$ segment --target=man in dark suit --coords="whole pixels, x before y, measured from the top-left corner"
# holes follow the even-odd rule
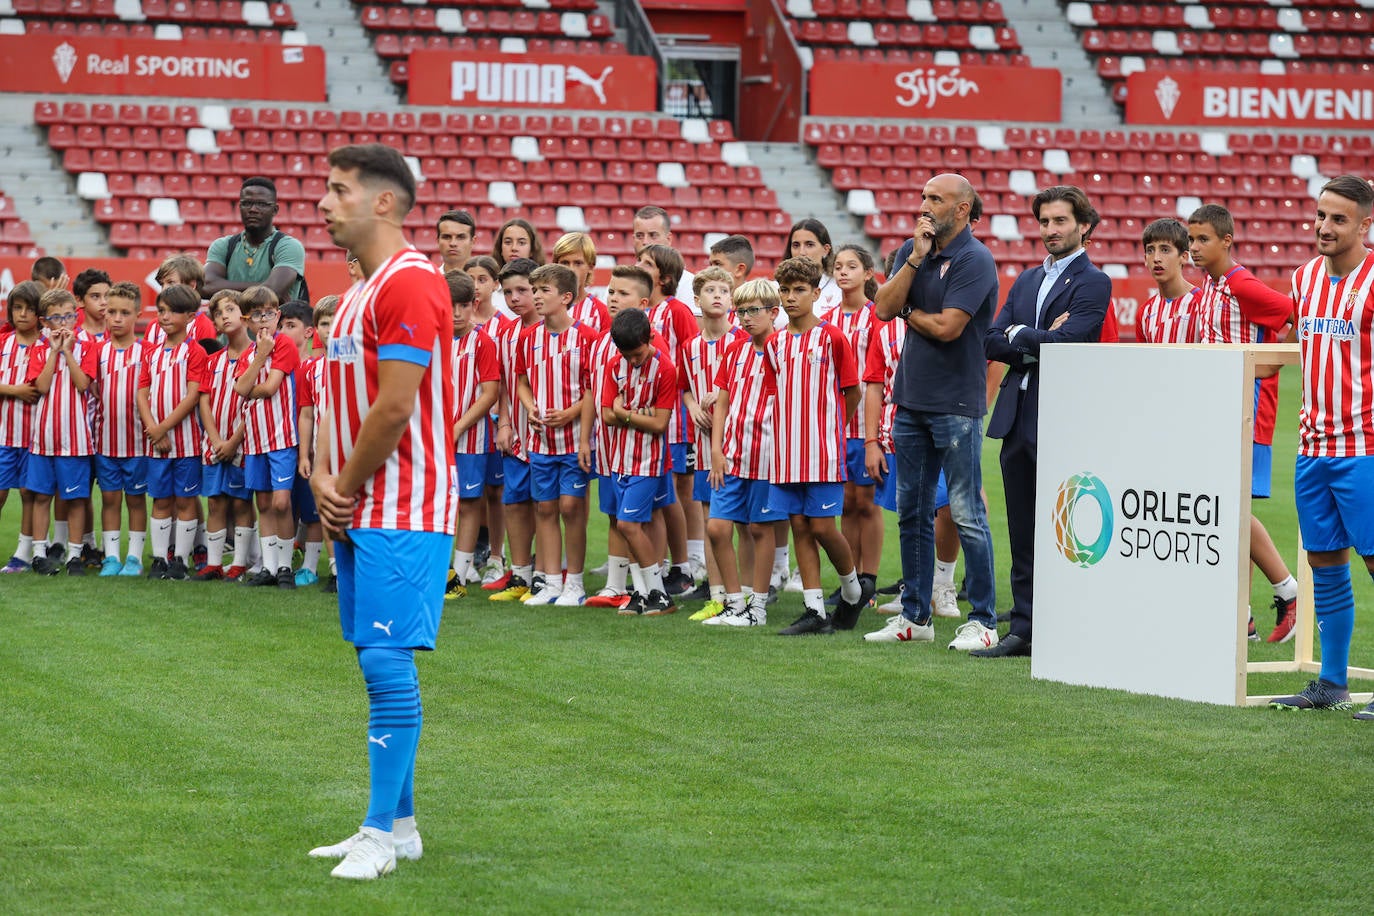
[[[1083,190],[1069,186],[1057,186],[1040,191],[1031,203],[1048,256],[1043,265],[1022,273],[1014,283],[1007,300],[984,338],[986,358],[1009,365],[988,426],[987,436],[1004,440],[1000,455],[1010,542],[1012,607],[1010,633],[994,646],[969,653],[983,658],[1031,655],[1039,377],[1040,346],[1049,343],[1098,341],[1111,300],[1111,280],[1091,263],[1084,247],[1084,238],[1096,221],[1096,214]]]

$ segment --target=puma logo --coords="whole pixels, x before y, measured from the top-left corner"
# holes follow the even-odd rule
[[[374,629],[382,630],[389,638],[391,635],[391,627],[394,622],[394,619],[388,621],[385,625],[375,620],[372,625]]]
[[[604,89],[605,81],[613,70],[610,66],[606,67],[598,78],[592,78],[588,73],[578,66],[568,66],[566,78],[570,81],[584,85],[593,91],[601,104],[605,105],[607,101]]]
[[[391,738],[392,734],[388,733],[379,737],[368,736],[368,744],[374,743],[379,745],[384,749],[388,749],[386,742],[386,740]]]

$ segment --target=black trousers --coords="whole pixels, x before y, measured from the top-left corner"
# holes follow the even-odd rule
[[[1017,418],[1003,440],[1000,458],[1004,488],[1011,560],[1010,584],[1013,603],[1011,612],[1010,633],[1028,641],[1032,638],[1037,453],[1037,444],[1028,438],[1022,424],[1023,410],[1018,402]],[[1017,391],[1018,398],[1024,398],[1026,393]]]

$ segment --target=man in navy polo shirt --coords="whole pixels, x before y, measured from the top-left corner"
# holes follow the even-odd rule
[[[935,492],[942,467],[948,484],[951,512],[965,557],[966,582],[972,610],[948,648],[966,650],[989,648],[997,644],[994,573],[991,535],[981,492],[982,417],[986,411],[986,362],[982,342],[996,310],[998,291],[997,267],[988,249],[971,234],[969,223],[976,192],[963,176],[942,173],[924,186],[921,211],[912,239],[898,251],[891,276],[875,297],[876,314],[883,320],[900,319],[907,324],[906,341],[892,390],[897,409],[892,432],[897,454],[897,497],[903,584],[902,610],[882,629],[864,636],[870,642],[933,642],[931,602],[933,580]]]

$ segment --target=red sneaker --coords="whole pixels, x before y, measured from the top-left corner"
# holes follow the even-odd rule
[[[223,578],[227,580],[236,581],[242,577],[247,572],[247,566],[235,565],[223,570]]]
[[[190,578],[194,581],[198,582],[217,581],[225,578],[225,573],[222,566],[216,565],[206,565]]]
[[[481,586],[482,590],[497,591],[504,591],[509,585],[512,573],[508,568],[502,576],[490,582],[483,582]]]
[[[1286,601],[1276,595],[1273,604],[1276,611],[1276,626],[1266,640],[1270,643],[1282,643],[1287,642],[1294,638],[1296,619],[1296,599]]]
[[[621,609],[626,607],[630,600],[630,595],[625,593],[618,593],[604,587],[597,594],[587,598],[584,606]]]

